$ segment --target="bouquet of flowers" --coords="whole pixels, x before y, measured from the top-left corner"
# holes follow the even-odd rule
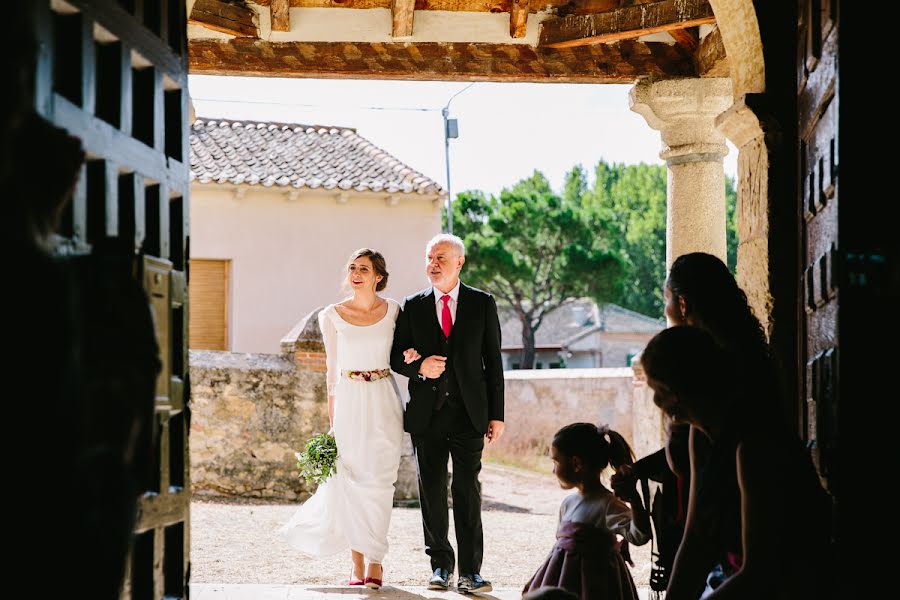
[[[328,433],[314,435],[306,444],[303,453],[295,453],[300,471],[300,477],[320,485],[336,472],[337,447],[333,434]]]

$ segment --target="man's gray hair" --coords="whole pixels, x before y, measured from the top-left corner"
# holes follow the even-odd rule
[[[426,245],[426,256],[430,253],[433,247],[438,244],[444,243],[451,244],[457,252],[459,256],[465,256],[465,246],[463,240],[459,237],[452,234],[442,233],[433,237]]]

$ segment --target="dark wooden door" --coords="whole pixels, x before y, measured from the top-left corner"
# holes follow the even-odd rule
[[[123,595],[127,599],[188,598],[189,560],[189,486],[187,386],[187,300],[188,213],[187,121],[188,115],[185,0],[34,0],[32,15],[39,47],[35,78],[35,105],[38,113],[81,138],[89,157],[63,225],[64,252],[89,254],[93,243],[106,235],[132,241],[135,278],[142,283],[150,299],[163,366],[156,388],[156,432],[151,443],[155,466],[141,487],[134,544]]]
[[[836,63],[838,52],[837,3],[829,0],[802,0],[798,65],[798,97],[800,149],[802,252],[804,323],[801,329],[805,378],[805,406],[801,416],[803,430],[820,476],[826,488],[830,489],[839,423],[838,402],[839,346],[838,327],[840,298],[837,271],[840,261],[838,173],[839,159],[837,77]]]
[[[880,69],[880,57],[893,54],[888,41],[869,34],[865,4],[830,0],[801,0],[798,70],[798,104],[800,135],[802,266],[805,316],[802,325],[801,369],[805,370],[803,429],[822,482],[834,498],[834,532],[839,546],[848,552],[869,496],[862,490],[859,469],[876,465],[881,477],[891,478],[884,462],[897,453],[894,445],[879,443],[895,439],[894,420],[888,417],[897,396],[892,375],[896,369],[897,309],[900,304],[900,270],[898,266],[897,203],[892,198],[894,165],[893,153],[882,150],[892,137],[890,111],[880,110],[883,95],[871,87],[870,69]]]

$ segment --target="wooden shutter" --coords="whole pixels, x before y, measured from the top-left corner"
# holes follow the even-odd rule
[[[229,350],[228,312],[229,261],[225,260],[199,259],[190,259],[191,278],[189,307],[190,339],[190,347],[194,349]]]

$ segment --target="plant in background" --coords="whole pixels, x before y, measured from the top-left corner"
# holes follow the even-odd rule
[[[300,471],[300,477],[320,485],[336,472],[336,461],[338,454],[336,442],[333,435],[327,433],[314,435],[306,444],[303,453],[295,453]]]

